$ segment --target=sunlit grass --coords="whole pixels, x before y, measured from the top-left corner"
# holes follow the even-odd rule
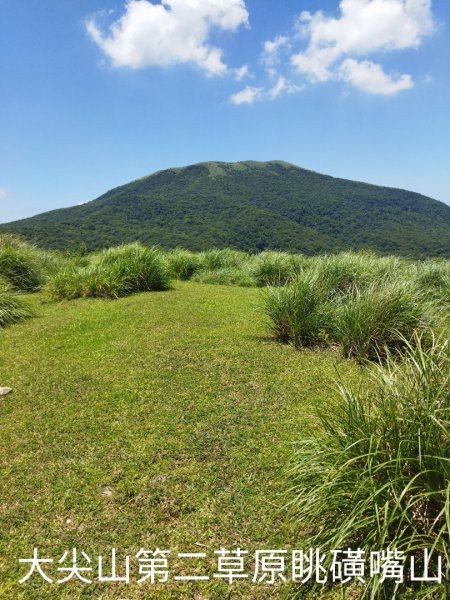
[[[447,579],[442,585],[416,584],[412,597],[447,598],[450,591],[448,577],[450,530],[450,355],[448,339],[435,339],[424,347],[420,337],[413,343],[404,339],[406,349],[401,362],[394,353],[389,353],[385,364],[372,370],[372,383],[357,389],[342,381],[340,402],[321,408],[320,416],[323,427],[313,436],[299,441],[290,471],[294,484],[291,494],[291,505],[300,523],[311,523],[311,545],[327,550],[345,548],[363,548],[367,553],[392,547],[422,558],[424,549],[441,554]],[[406,596],[408,584],[396,589],[392,580],[382,584],[376,576],[363,587],[364,597],[390,599]]]
[[[136,553],[141,546],[193,552],[206,546],[208,554],[221,547],[246,549],[291,548],[302,544],[302,528],[285,518],[283,508],[286,485],[283,469],[290,456],[291,443],[318,425],[313,413],[337,395],[333,382],[336,364],[347,379],[356,380],[359,369],[330,351],[298,352],[267,338],[260,290],[186,282],[162,294],[139,294],[109,302],[97,298],[40,304],[41,294],[30,297],[38,317],[0,331],[0,383],[15,390],[3,401],[0,416],[0,459],[2,476],[0,486],[0,590],[6,598],[44,599],[117,598],[149,599],[148,587],[95,585],[85,589],[69,584],[51,588],[38,582],[19,588],[15,583],[24,573],[16,559],[29,556],[34,545],[57,560],[75,545],[94,557],[114,546],[126,553]],[[213,580],[206,583],[170,583],[158,587],[155,598],[228,598],[229,585]],[[233,586],[233,598],[279,598],[284,587],[256,586],[250,580]],[[214,556],[206,565],[207,575],[215,573]],[[182,567],[175,557],[172,572]]]
[[[80,266],[77,261],[70,260],[50,277],[47,289],[51,297],[58,299],[73,299],[81,297],[117,298],[144,291],[160,291],[168,289],[170,283],[169,274],[161,254],[158,250],[145,247],[139,244],[133,244],[106,250],[92,257],[86,266]]]

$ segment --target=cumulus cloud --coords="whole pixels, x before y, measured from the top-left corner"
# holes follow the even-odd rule
[[[406,74],[395,78],[384,72],[380,65],[369,61],[364,61],[360,62],[354,59],[349,58],[344,61],[338,70],[341,77],[355,87],[364,91],[375,94],[389,95],[393,95],[401,91],[409,89],[414,85],[411,76]]]
[[[340,76],[353,85],[368,92],[386,94],[393,94],[413,86],[413,81],[409,75],[403,75],[395,79],[384,72],[381,65],[367,61],[360,62],[356,59],[375,52],[400,50],[419,47],[425,35],[431,34],[434,28],[431,0],[340,0],[340,16],[336,18],[330,17],[319,11],[313,14],[305,11],[300,15],[298,23],[298,34],[309,41],[305,50],[291,56],[291,63],[299,73],[306,75],[312,81],[323,82]]]
[[[342,81],[357,89],[373,94],[391,96],[413,87],[414,81],[410,74],[389,74],[382,65],[369,59],[375,52],[378,58],[390,52],[420,47],[424,37],[432,33],[434,29],[431,0],[339,0],[339,16],[330,16],[319,10],[314,13],[303,11],[298,18],[293,32],[288,35],[279,35],[263,43],[260,62],[264,68],[264,87],[247,87],[231,97],[232,102],[236,104],[250,103],[263,99],[272,99],[303,89],[306,82]]]
[[[164,0],[159,4],[146,0],[128,0],[124,14],[111,25],[107,33],[102,32],[95,18],[89,20],[86,24],[87,31],[93,40],[111,60],[113,65],[119,67],[130,67],[135,69],[147,67],[162,67],[177,64],[189,63],[197,65],[211,75],[219,75],[227,72],[228,68],[224,62],[222,50],[209,44],[210,31],[215,28],[231,32],[248,23],[248,13],[244,0]]]
[[[259,65],[260,85],[245,87],[230,97],[233,104],[249,104],[262,99],[272,99],[301,90],[306,82],[342,81],[355,88],[373,94],[394,95],[414,86],[413,76],[403,73],[390,73],[383,64],[383,56],[389,52],[418,48],[425,37],[434,31],[432,0],[335,0],[338,5],[338,15],[330,15],[321,10],[313,12],[303,11],[297,19],[295,28],[287,35],[279,35],[263,43]],[[223,50],[211,41],[211,34],[216,30],[233,32],[242,26],[248,25],[249,14],[244,0],[125,0],[123,13],[107,28],[99,26],[101,19],[113,19],[110,11],[98,13],[86,23],[87,32],[115,67],[131,68],[162,67],[179,64],[194,64],[210,75],[222,75],[227,73],[237,81],[255,77],[259,67],[246,65],[233,69],[225,63]],[[372,61],[375,53],[377,62]]]
[[[7,190],[3,189],[0,189],[0,200],[3,200],[7,198],[8,197],[8,193]]]

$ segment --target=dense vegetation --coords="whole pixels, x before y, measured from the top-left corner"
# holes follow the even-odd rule
[[[172,247],[180,246],[198,251],[216,246],[251,251],[274,249],[311,254],[370,248],[382,253],[413,256],[450,256],[450,206],[415,193],[329,177],[278,161],[263,163],[248,161],[239,163],[204,163],[184,168],[166,170],[115,189],[88,204],[54,211],[13,223],[1,225],[0,231],[19,233],[43,247],[64,250],[85,244],[91,250],[139,241],[149,245]]]
[[[16,323],[32,316],[32,312],[29,306],[23,300],[21,296],[11,289],[5,280],[0,279],[0,328]]]
[[[51,297],[58,299],[72,299],[82,297],[116,298],[130,295],[138,292],[167,290],[170,284],[169,275],[161,255],[157,250],[147,248],[139,244],[133,244],[126,246],[105,250],[85,261],[70,260],[51,277],[48,286]]]
[[[43,279],[42,259],[43,255],[39,250],[28,244],[23,240],[16,236],[10,235],[2,235],[0,238],[0,275],[15,290],[31,292],[39,289]]]
[[[44,251],[12,235],[0,236],[0,383],[14,387],[13,401],[3,406],[0,445],[8,486],[0,490],[0,518],[6,557],[38,545],[61,554],[75,543],[94,553],[99,545],[132,547],[145,534],[146,543],[186,551],[195,544],[283,546],[297,541],[302,548],[384,550],[393,546],[422,561],[424,548],[442,555],[449,576],[450,502],[450,366],[449,345],[450,261],[439,259],[419,261],[364,252],[309,257],[305,255],[268,251],[256,254],[217,248],[198,253],[182,249],[164,250],[135,243],[88,254]],[[363,583],[350,582],[350,597],[381,599],[426,597],[434,600],[448,598],[448,584],[399,586],[376,577]],[[61,588],[61,592],[42,591],[36,583],[23,598],[95,598],[99,588]],[[168,587],[160,598],[201,596],[204,591],[216,598],[228,597],[229,589],[214,581],[205,590]],[[0,593],[14,589],[17,566],[3,563]],[[299,589],[258,588],[258,598],[295,597]],[[254,597],[250,584],[235,588],[237,598]],[[299,598],[318,598],[315,585],[301,588]],[[131,591],[133,598],[147,597],[143,587]],[[45,317],[3,329],[36,314]],[[339,369],[339,388],[333,391],[336,364]],[[297,442],[292,452],[286,441]],[[32,532],[23,528],[33,522]]]
[[[313,258],[308,261],[300,272],[285,286],[271,290],[268,296],[266,310],[273,324],[272,330],[281,341],[290,342],[296,347],[339,344],[345,357],[360,359],[381,357],[388,350],[399,349],[419,331],[429,331],[434,328],[439,331],[446,328],[446,315],[448,311],[448,295],[450,288],[449,262],[433,262],[415,263],[391,258],[378,258],[347,253],[335,256]]]
[[[10,295],[13,291],[23,293],[43,288],[51,299],[56,300],[84,297],[116,298],[146,291],[163,291],[169,289],[171,279],[191,280],[202,283],[268,288],[266,295],[266,312],[272,324],[272,331],[279,340],[291,343],[296,347],[338,345],[346,357],[360,360],[380,358],[387,350],[398,350],[418,332],[443,331],[448,325],[448,304],[450,296],[450,269],[448,261],[437,259],[418,262],[392,257],[379,257],[370,253],[344,253],[314,257],[270,251],[253,254],[230,249],[213,249],[198,253],[178,248],[171,250],[151,248],[135,243],[88,254],[44,251],[10,234],[0,236],[0,287],[9,316],[4,323],[12,322],[11,306],[24,304],[18,296]],[[23,308],[18,314],[18,320],[28,315]]]
[[[315,523],[311,544],[327,551],[338,548],[362,548],[368,553],[390,548],[417,558],[417,572],[423,573],[425,552],[430,555],[430,576],[437,576],[437,554],[441,556],[443,584],[415,583],[414,598],[448,598],[450,591],[450,479],[450,347],[448,338],[435,339],[424,347],[422,338],[416,337],[414,346],[405,340],[406,349],[404,359],[400,362],[395,354],[389,353],[386,364],[372,371],[372,384],[361,390],[342,384],[340,402],[321,410],[322,428],[311,437],[298,444],[292,463],[291,474],[294,481],[292,506],[301,522]],[[384,581],[378,576],[366,582],[364,597],[390,599],[404,597],[404,586],[398,586],[392,578]]]

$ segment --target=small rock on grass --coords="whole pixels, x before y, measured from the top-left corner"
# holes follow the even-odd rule
[[[12,392],[12,388],[6,387],[0,387],[0,396],[5,396]]]

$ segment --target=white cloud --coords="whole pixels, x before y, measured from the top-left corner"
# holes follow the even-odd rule
[[[299,20],[299,35],[309,40],[305,51],[292,55],[291,62],[298,72],[306,75],[313,81],[327,81],[340,75],[357,87],[373,93],[392,94],[411,87],[413,82],[409,75],[403,75],[395,80],[384,72],[381,66],[367,61],[357,62],[354,57],[366,56],[374,52],[399,50],[419,47],[424,36],[431,34],[434,28],[431,4],[431,0],[340,0],[340,14],[338,18],[328,17],[321,10],[313,14],[306,12],[301,13]]]
[[[241,81],[243,79],[247,77],[250,77],[250,70],[247,64],[241,67],[242,68],[235,69],[234,74],[235,74],[235,78],[237,81]]]
[[[264,91],[264,88],[248,86],[236,94],[231,96],[231,102],[237,105],[246,104],[250,104],[261,97]]]
[[[264,43],[263,50],[263,60],[266,65],[271,65],[275,64],[278,60],[279,56],[279,51],[284,47],[289,46],[289,38],[285,36],[278,36],[273,40],[269,40]]]
[[[216,75],[225,73],[228,69],[223,61],[221,49],[210,45],[209,36],[212,29],[216,28],[228,31],[235,31],[239,26],[248,24],[248,14],[244,0],[162,0],[161,4],[156,4],[147,0],[128,0],[124,14],[113,24],[105,35],[98,26],[95,19],[91,19],[85,24],[89,35],[111,60],[115,67],[130,67],[135,69],[154,66],[161,67],[177,64],[188,63],[196,64],[209,74]]]
[[[275,99],[283,94],[287,94],[296,92],[301,90],[302,86],[297,85],[287,80],[284,76],[280,75],[277,80],[275,84],[267,91],[267,96],[271,99]]]
[[[256,87],[248,86],[239,92],[231,96],[231,102],[236,105],[247,104],[251,104],[256,101],[266,99],[273,100],[284,94],[292,93],[300,90],[302,87],[294,84],[286,79],[285,77],[280,75],[272,86],[267,88],[263,87]]]
[[[340,76],[355,87],[364,91],[375,94],[388,95],[393,95],[401,91],[409,89],[414,85],[411,76],[406,74],[395,78],[383,71],[381,65],[368,61],[364,61],[360,62],[354,59],[347,58],[342,64],[339,69]]]
[[[303,11],[298,18],[295,31],[289,35],[279,35],[264,43],[260,61],[265,80],[258,86],[248,86],[231,96],[233,104],[249,104],[260,99],[274,99],[284,94],[298,91],[304,87],[299,77],[314,82],[341,80],[358,89],[374,94],[393,95],[413,87],[414,82],[410,74],[390,74],[381,63],[380,54],[419,47],[424,37],[434,31],[432,0],[339,0],[339,15],[331,16],[320,10],[313,12]],[[161,67],[179,64],[195,64],[209,75],[231,74],[238,82],[254,75],[248,64],[233,70],[225,63],[222,49],[211,42],[211,33],[216,30],[235,32],[240,26],[248,25],[248,11],[244,0],[125,0],[124,11],[106,31],[97,24],[100,19],[111,18],[111,11],[102,11],[86,23],[87,32],[115,66],[132,68]],[[371,61],[375,52],[378,62]],[[298,50],[301,42],[304,49]]]
[[[246,88],[231,98],[234,103],[250,103],[260,99],[274,99],[284,94],[296,92],[304,88],[298,81],[298,74],[313,82],[322,82],[332,80],[341,80],[360,90],[379,95],[393,95],[413,87],[414,83],[410,74],[393,75],[386,72],[382,65],[365,58],[371,54],[419,47],[424,36],[432,33],[434,26],[430,0],[339,0],[340,15],[336,17],[327,16],[322,10],[312,13],[305,11],[300,14],[293,35],[280,35],[264,43],[260,61],[265,69],[266,83],[263,88]],[[292,50],[302,42],[307,46],[301,51]],[[292,70],[297,76],[295,81]]]
[[[256,87],[248,86],[239,92],[231,96],[231,101],[235,104],[250,104],[261,99],[271,100],[275,99],[284,94],[292,93],[301,89],[301,87],[291,82],[283,75],[279,71],[279,67],[282,59],[280,55],[282,50],[286,51],[290,46],[290,41],[288,37],[284,36],[279,36],[274,39],[266,41],[263,46],[261,61],[264,66],[267,81],[264,87]]]
[[[0,200],[3,200],[7,198],[8,197],[8,193],[7,190],[3,189],[0,189]]]

